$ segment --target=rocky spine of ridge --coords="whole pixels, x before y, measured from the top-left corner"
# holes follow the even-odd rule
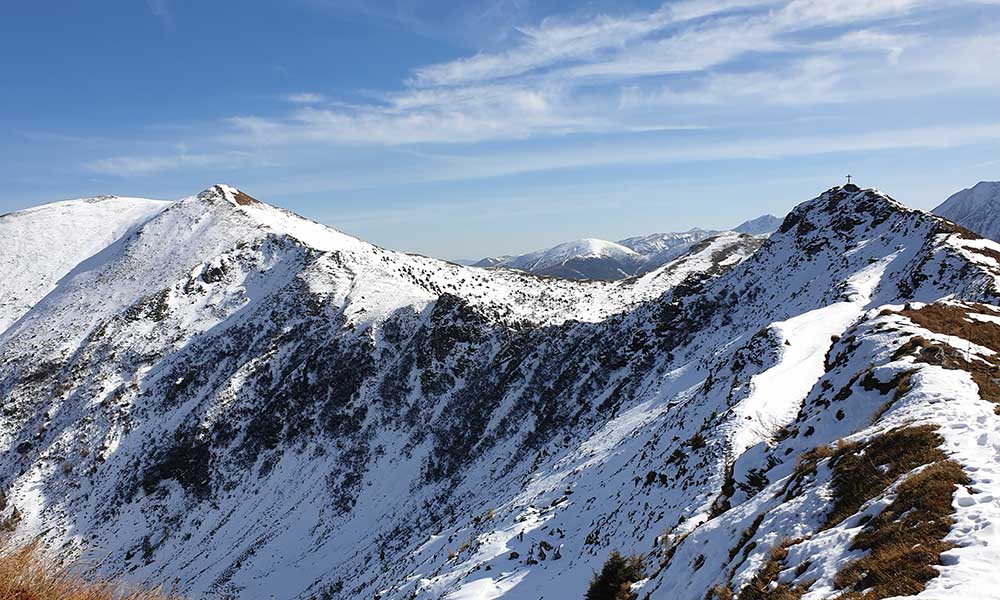
[[[637,590],[654,598],[704,598],[713,588],[743,590],[766,568],[815,575],[813,594],[832,589],[849,559],[847,530],[836,544],[820,544],[827,463],[817,462],[817,477],[792,470],[800,455],[854,435],[862,445],[916,417],[951,423],[993,407],[962,381],[962,363],[934,364],[870,427],[898,367],[890,359],[921,326],[903,305],[949,298],[995,304],[999,251],[931,215],[906,208],[878,192],[845,185],[796,208],[759,250],[715,241],[651,278],[620,284],[569,282],[470,268],[385,251],[263,205],[228,202],[227,190],[178,203],[105,251],[0,339],[0,396],[3,400],[0,441],[12,450],[0,457],[0,485],[19,514],[16,535],[44,533],[48,543],[142,581],[173,582],[192,597],[330,597],[435,598],[455,593],[527,598],[582,595],[591,576],[613,549],[648,553],[651,575]],[[939,414],[929,400],[939,390],[936,369],[949,370],[966,412]],[[769,568],[769,548],[809,535]],[[810,504],[778,501],[786,485]],[[794,520],[796,510],[816,515],[815,522]],[[798,573],[787,586],[804,586],[807,576]],[[955,440],[944,430],[934,448]],[[819,561],[827,550],[839,564]]]

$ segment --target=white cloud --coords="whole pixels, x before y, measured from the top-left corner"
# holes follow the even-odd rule
[[[639,41],[672,25],[747,8],[765,8],[774,4],[776,0],[689,0],[664,4],[658,9],[649,13],[620,16],[599,15],[586,20],[546,19],[534,26],[522,26],[517,29],[519,42],[515,47],[499,53],[481,53],[470,57],[418,68],[415,72],[414,83],[422,86],[462,85],[505,78],[564,63],[587,62],[600,59],[602,53],[620,51]]]
[[[228,130],[197,147],[221,148],[208,154],[167,153],[144,158],[123,156],[88,163],[87,169],[99,172],[145,173],[196,165],[226,164],[248,148],[309,145],[394,147],[425,144],[475,144],[541,138],[555,141],[569,134],[617,134],[703,128],[708,122],[725,134],[726,125],[816,116],[815,109],[827,112],[834,103],[861,111],[871,102],[907,102],[919,97],[969,90],[996,95],[1000,72],[981,68],[995,58],[1000,36],[974,24],[964,29],[942,28],[935,21],[945,9],[971,3],[958,0],[688,0],[668,3],[650,12],[585,18],[550,18],[520,29],[506,50],[420,67],[396,91],[368,94],[369,101],[349,105],[313,92],[292,93],[283,98],[294,106],[279,114],[246,114],[227,119]],[[686,156],[733,154],[733,147],[719,143],[676,151]],[[640,161],[636,154],[617,147],[614,155]],[[547,165],[546,155],[533,158],[531,165]],[[660,145],[649,156],[673,152]],[[766,139],[760,150],[780,142]],[[803,138],[789,138],[789,143],[803,143]]]
[[[167,30],[172,30],[174,27],[174,18],[171,4],[171,0],[147,0],[147,5],[154,17],[160,21],[162,27]]]
[[[615,80],[649,76],[703,71],[734,59],[748,52],[774,52],[782,49],[784,45],[775,38],[773,26],[759,19],[728,19],[723,22],[701,27],[692,28],[661,39],[650,40],[623,51],[606,60],[596,61],[569,68],[556,76],[576,78],[590,78],[597,77]]]
[[[86,170],[97,174],[120,176],[135,176],[179,169],[186,167],[218,167],[222,166],[233,167],[247,164],[252,162],[252,156],[245,152],[233,151],[214,153],[199,153],[191,154],[181,150],[174,153],[143,156],[118,156],[94,160],[83,163],[82,167]]]
[[[286,144],[305,142],[396,145],[427,143],[472,143],[493,140],[522,139],[539,135],[560,135],[568,133],[627,130],[629,125],[601,116],[597,106],[568,95],[568,91],[556,85],[546,85],[534,87],[497,84],[452,88],[419,89],[385,96],[382,103],[366,105],[344,105],[328,108],[304,107],[283,118],[266,118],[258,116],[242,116],[228,119],[235,132],[229,139],[231,143]],[[677,127],[687,127],[681,122]]]
[[[322,94],[307,92],[303,92],[301,93],[296,93],[285,95],[283,98],[288,102],[296,104],[316,104],[326,102],[326,97]]]
[[[584,22],[570,23],[548,19],[536,26],[518,28],[522,43],[503,53],[479,54],[472,57],[423,67],[416,70],[415,81],[418,85],[457,85],[505,78],[564,61],[584,59],[603,49],[622,45],[655,31],[670,21],[669,11],[662,8],[655,13],[621,18],[602,16]]]
[[[649,164],[746,159],[772,159],[840,153],[866,152],[905,149],[942,149],[980,143],[995,144],[1000,137],[1000,121],[971,124],[841,133],[820,135],[758,136],[707,142],[663,142],[604,144],[593,146],[565,146],[558,150],[521,150],[500,155],[482,155],[471,157],[451,157],[452,169],[442,169],[440,173],[450,173],[452,178],[479,178],[558,169],[570,169],[623,164]]]

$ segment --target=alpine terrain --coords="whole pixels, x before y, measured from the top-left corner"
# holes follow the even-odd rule
[[[0,449],[0,525],[21,544],[37,538],[52,556],[132,581],[173,586],[189,598],[378,599],[479,599],[648,598],[656,600],[1000,597],[1000,289],[1000,246],[939,216],[909,208],[877,190],[838,186],[794,208],[775,231],[723,232],[697,239],[659,266],[618,281],[572,281],[515,270],[473,268],[382,249],[220,185],[171,204],[106,197],[60,203],[0,217]],[[639,244],[587,241],[572,247],[631,262]]]
[[[971,188],[960,191],[952,195],[944,202],[931,211],[990,239],[1000,240],[1000,182],[980,182]]]
[[[730,231],[717,231],[694,228],[684,232],[652,234],[624,239],[616,243],[599,239],[589,238],[563,243],[550,248],[516,256],[487,257],[471,265],[488,268],[503,267],[521,270],[539,275],[581,280],[618,280],[648,273],[686,253],[692,246],[707,239],[735,232],[755,236],[767,236],[778,228],[781,220],[771,215],[765,215],[743,223]]]

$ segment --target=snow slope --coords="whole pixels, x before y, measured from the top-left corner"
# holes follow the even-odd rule
[[[781,222],[778,218],[771,215],[765,215],[740,225],[731,232],[723,232],[694,228],[685,232],[669,233],[658,233],[624,239],[616,243],[603,240],[589,238],[561,244],[554,247],[516,256],[488,257],[472,264],[477,267],[490,268],[503,267],[517,269],[541,275],[580,280],[597,280],[614,281],[647,274],[689,252],[693,246],[708,239],[733,232],[764,237],[777,229]]]
[[[685,232],[671,233],[658,233],[621,240],[619,243],[645,256],[660,256],[665,257],[671,254],[675,256],[683,252],[687,248],[696,243],[720,233],[720,232],[694,228]]]
[[[995,240],[1000,239],[1000,182],[981,182],[970,188],[960,191],[949,197],[945,202],[933,209],[933,212],[985,237]]]
[[[513,268],[543,274],[566,265],[569,260],[604,259],[609,259],[622,262],[639,261],[640,255],[627,247],[611,242],[591,238],[587,238],[557,245],[551,248],[541,250],[512,258],[504,265]]]
[[[0,288],[0,334],[33,305],[52,290],[58,281],[74,267],[135,227],[165,209],[169,202],[143,199],[102,196],[94,198],[63,201],[0,216],[0,238],[4,242],[0,247],[0,279],[5,282]]]
[[[768,239],[726,232],[644,276],[616,282],[566,281],[514,271],[470,268],[382,249],[256,201],[231,187],[218,186],[174,204],[77,267],[0,338],[0,484],[10,500],[2,516],[21,512],[13,530],[20,540],[39,535],[51,550],[137,581],[173,583],[192,598],[580,598],[611,550],[645,553],[650,567],[636,593],[656,599],[702,599],[720,586],[739,592],[767,570],[771,547],[784,541],[788,551],[769,586],[802,585],[807,599],[839,595],[838,574],[864,555],[851,544],[920,469],[900,473],[840,521],[828,527],[835,463],[830,454],[813,462],[813,448],[875,443],[900,427],[936,424],[941,448],[969,477],[969,485],[955,488],[949,540],[922,598],[954,593],[994,598],[997,446],[996,399],[983,375],[999,352],[1000,247],[874,190],[836,187],[794,209]]]
[[[743,222],[732,230],[737,232],[754,235],[768,235],[774,232],[781,226],[782,219],[770,214],[766,214],[759,217]]]

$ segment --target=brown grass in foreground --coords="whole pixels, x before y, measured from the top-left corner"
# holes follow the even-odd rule
[[[114,580],[87,578],[70,569],[59,566],[43,557],[36,543],[15,549],[0,541],[0,600],[180,600],[180,596],[157,589],[145,590]]]
[[[933,426],[923,425],[891,430],[862,444],[848,444],[838,450],[833,463],[834,508],[829,516],[829,525],[835,524],[858,511],[864,503],[886,492],[893,483],[903,478],[897,485],[893,501],[877,515],[870,519],[853,541],[851,549],[868,551],[866,555],[845,566],[834,578],[835,587],[843,591],[838,600],[875,600],[897,596],[915,595],[924,590],[927,582],[939,575],[940,554],[952,547],[945,539],[953,524],[953,499],[956,486],[971,483],[961,467],[938,448],[944,441]]]

